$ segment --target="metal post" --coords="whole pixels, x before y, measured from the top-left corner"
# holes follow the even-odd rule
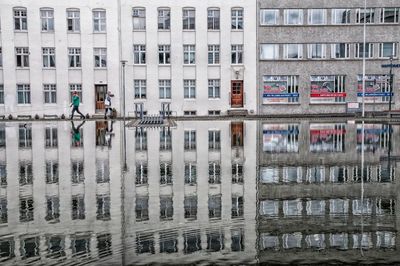
[[[389,104],[389,111],[391,111],[392,107],[392,100],[393,84],[393,76],[392,72],[393,68],[393,54],[390,58],[390,66],[389,81],[390,87]]]
[[[124,147],[123,152],[124,165],[123,169],[126,170],[127,168],[127,164],[126,159],[127,161],[126,154],[126,122],[125,103],[125,81],[125,66],[127,61],[125,60],[121,60],[122,66],[123,70],[122,68],[123,86],[123,93],[122,97],[123,109],[123,134],[124,132],[123,139],[123,145]]]
[[[363,30],[363,53],[362,76],[362,117],[365,117],[365,84],[366,60],[365,56],[366,48],[366,0],[364,0],[364,11]]]

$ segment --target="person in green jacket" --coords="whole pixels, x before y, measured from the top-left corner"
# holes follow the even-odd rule
[[[72,108],[72,112],[70,118],[70,119],[74,119],[73,118],[75,111],[82,116],[80,117],[84,119],[85,117],[79,110],[80,99],[77,92],[75,91],[74,90],[73,94],[71,106],[74,108]]]

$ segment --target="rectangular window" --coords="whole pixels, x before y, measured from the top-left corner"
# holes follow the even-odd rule
[[[50,161],[46,161],[45,168],[45,172],[46,184],[58,183],[59,181],[59,166],[58,161],[52,161],[48,160]]]
[[[268,60],[279,59],[279,44],[260,44],[260,59],[263,60]]]
[[[4,85],[2,84],[0,84],[0,104],[4,104]]]
[[[209,8],[208,11],[207,24],[208,30],[219,30],[220,28],[220,10],[217,8]]]
[[[2,49],[2,47],[0,47],[0,67],[4,66],[3,65]]]
[[[165,130],[165,128],[163,128],[160,132],[160,150],[171,150],[172,146],[172,132],[169,130]]]
[[[43,85],[44,95],[44,103],[47,104],[56,104],[57,102],[57,97],[56,84],[45,84]]]
[[[221,134],[220,130],[209,130],[208,133],[208,141],[209,145],[208,146],[209,150],[220,150],[221,146]]]
[[[19,137],[19,142],[18,147],[21,148],[31,148],[32,146],[32,129],[31,124],[19,124],[19,134],[18,139]],[[20,161],[22,168],[20,168],[20,178],[27,179],[31,180],[32,176],[32,163],[27,161]],[[22,173],[23,177],[21,175]]]
[[[135,95],[135,99],[146,99],[146,80],[134,80],[134,87]]]
[[[71,180],[73,184],[85,183],[84,182],[85,179],[84,174],[84,161],[79,161],[71,160]],[[81,137],[83,134],[83,130],[81,127],[80,131],[81,133]]]
[[[362,43],[357,43],[356,45],[355,58],[364,58],[365,55],[365,58],[372,58],[373,56],[373,43],[366,43],[365,49],[365,53],[364,50],[364,44]]]
[[[158,46],[159,56],[159,64],[170,64],[171,53],[170,52],[170,45],[160,45]]]
[[[232,164],[232,168],[231,166],[232,172],[231,170],[232,176],[232,183],[243,183],[243,165],[239,164]]]
[[[389,57],[397,58],[397,43],[380,43],[379,46],[379,57],[382,58],[391,58]]]
[[[72,220],[84,220],[85,218],[85,206],[84,195],[73,195],[72,198],[72,205],[71,203],[72,210],[71,215],[72,213]],[[86,246],[86,243],[83,245]]]
[[[335,43],[337,44],[332,44],[331,51],[331,57],[335,59],[345,59],[350,58],[350,44],[348,43]]]
[[[68,49],[69,67],[72,68],[81,67],[81,48],[68,48]]]
[[[231,216],[232,218],[243,217],[244,209],[244,201],[242,196],[233,196],[232,194],[232,203]],[[242,241],[237,241],[242,244],[240,245],[235,245],[238,246],[236,250],[238,251],[243,250],[240,248],[243,248],[243,243],[240,242]],[[232,239],[234,239],[234,236],[232,236]],[[234,246],[233,242],[232,245],[233,246]],[[243,237],[242,235],[241,238]]]
[[[321,44],[315,43],[317,44],[308,44],[308,58],[311,59],[322,59],[326,58],[326,46],[325,44]]]
[[[76,92],[77,92],[78,97],[79,96],[81,104],[83,102],[82,93],[82,84],[69,84],[70,94],[71,103],[72,101],[73,93]]]
[[[260,25],[278,25],[279,23],[279,10],[273,9],[261,9],[260,12]]]
[[[184,80],[184,98],[187,99],[192,99],[196,98],[196,80]]]
[[[31,98],[30,85],[28,84],[18,84],[17,86],[17,90],[18,104],[30,104],[31,102]]]
[[[365,93],[364,102],[369,103],[388,103],[390,99],[390,79],[389,75],[375,75],[367,74],[365,77]],[[358,82],[357,93],[357,98],[358,102],[362,103],[363,93],[363,89],[362,85],[363,85],[362,79],[363,75],[358,75],[357,78]]]
[[[29,48],[27,47],[17,47],[15,48],[16,54],[16,63],[17,67],[29,67]]]
[[[184,167],[185,183],[185,184],[194,185],[197,183],[197,168],[195,163],[185,163]]]
[[[356,23],[363,24],[364,22],[368,24],[370,23],[374,23],[375,21],[375,9],[373,8],[367,8],[365,13],[364,11],[364,8],[360,9],[357,9],[356,12]]]
[[[146,12],[145,8],[133,8],[132,12],[133,22],[133,29],[136,30],[145,30],[146,28]]]
[[[146,162],[141,162],[136,164],[135,183],[137,185],[144,185],[148,184],[148,166]]]
[[[285,44],[284,47],[284,58],[287,59],[301,59],[303,56],[303,45],[301,44]]]
[[[381,9],[381,13],[380,22],[383,23],[399,23],[399,14],[400,8],[383,8]]]
[[[146,46],[144,45],[134,45],[134,64],[146,64]]]
[[[208,64],[220,64],[220,46],[218,45],[208,45]]]
[[[20,198],[20,214],[19,218],[20,222],[24,222],[33,221],[34,219],[34,202],[33,197],[29,197],[25,198]],[[29,256],[33,257],[38,255],[39,251],[39,239],[37,238],[28,238],[23,240],[23,246],[30,246],[31,250]],[[25,253],[25,249],[26,248],[22,249],[23,253]],[[24,254],[25,258],[26,254]]]
[[[208,95],[209,99],[220,98],[220,80],[218,79],[209,79],[208,82]]]
[[[293,124],[281,123],[279,124],[263,124],[263,152],[274,154],[283,153],[299,153],[299,131],[300,124]],[[261,170],[261,179],[263,183],[274,183],[279,181],[279,175],[277,171],[273,168],[268,167]]]
[[[201,249],[200,236],[200,232],[194,231],[184,232],[184,237],[185,241],[184,243],[185,247],[184,250],[185,254],[188,254]],[[198,203],[196,194],[193,196],[185,196],[184,199],[184,215],[185,219],[196,220],[197,218],[197,207]]]
[[[40,10],[41,22],[42,30],[43,32],[47,32],[54,31],[54,13],[53,9],[42,9]]]
[[[243,30],[243,17],[244,19],[243,12],[243,8],[233,8],[231,11],[231,29],[236,30]]]
[[[301,9],[286,9],[288,10],[284,10],[285,24],[288,25],[302,25],[303,23],[303,10]]]
[[[26,8],[15,8],[13,9],[14,17],[14,29],[17,31],[22,31],[27,30],[27,12]]]
[[[184,8],[183,11],[183,30],[194,30],[195,28],[195,9],[193,8]]]
[[[161,30],[169,30],[170,28],[170,9],[168,8],[162,8],[158,9],[158,29]]]
[[[160,199],[160,220],[164,221],[167,220],[172,220],[173,216],[174,209],[173,208],[173,197],[171,196],[161,196]],[[165,235],[167,236],[163,236],[165,239],[165,244],[164,248],[167,248],[168,252],[170,247],[168,244],[174,244],[176,245],[177,242],[168,242],[166,241],[171,241],[170,238],[170,233],[169,233]],[[177,247],[173,248],[175,249]]]
[[[138,151],[146,151],[147,149],[147,132],[144,128],[140,128],[136,131],[135,132],[135,150]]]
[[[326,24],[326,9],[309,9],[308,12],[308,24],[315,25],[321,25]]]
[[[43,67],[46,68],[53,68],[56,66],[55,57],[55,48],[43,48],[42,51],[43,63]]]
[[[196,131],[194,130],[185,130],[184,133],[184,149],[187,150],[192,150],[196,149]]]
[[[311,86],[310,97],[310,103],[336,103],[345,102],[346,97],[345,86],[345,75],[332,75],[330,76],[311,76],[310,79]]]
[[[310,141],[309,152],[345,152],[345,145],[346,125],[342,123],[326,123],[316,124],[310,123],[309,129],[310,133]],[[325,168],[322,166],[314,166],[314,167],[307,169],[307,176],[308,182],[314,182],[316,181],[323,182],[325,177]],[[333,210],[332,205],[330,210]]]
[[[54,148],[58,147],[58,135],[57,126],[46,126],[45,131],[45,147],[48,148]]]
[[[160,184],[172,184],[172,166],[171,162],[164,162],[160,163]]]
[[[80,30],[80,11],[78,10],[68,10],[67,8],[67,28],[68,32],[79,32]]]
[[[232,45],[231,48],[231,63],[234,64],[243,64],[243,45]]]
[[[93,31],[96,32],[105,32],[106,30],[106,11],[102,10],[96,10],[98,11],[93,11]]]
[[[184,60],[184,64],[195,64],[196,59],[195,61],[196,56],[195,51],[195,45],[184,45],[183,48],[183,52],[184,52],[183,56]]]
[[[332,24],[349,24],[350,22],[351,14],[351,10],[349,9],[332,9]]]
[[[221,169],[220,162],[209,162],[209,169],[208,167],[209,174],[208,183],[211,184],[221,184]]]
[[[299,94],[298,90],[299,88],[298,84],[299,76],[263,76],[263,104],[268,104],[297,103],[299,100]]]
[[[103,68],[107,67],[107,49],[105,48],[94,48],[94,63],[95,63],[94,67],[97,68]]]
[[[184,112],[184,116],[196,116],[196,113],[198,113],[194,110],[187,110],[185,111]]]
[[[220,219],[221,217],[221,212],[222,206],[221,199],[221,195],[209,195],[208,202],[209,218]],[[214,241],[208,241],[210,242],[214,242],[211,246],[213,246],[215,245],[215,240],[220,241],[220,238],[219,240],[217,236],[216,239],[214,239]]]
[[[171,80],[159,80],[159,95],[160,99],[171,99]]]

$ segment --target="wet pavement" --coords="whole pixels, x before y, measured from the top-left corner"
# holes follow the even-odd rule
[[[122,121],[85,121],[12,122],[0,123],[0,265],[108,265],[189,264],[211,265],[244,264],[400,264],[400,234],[400,208],[397,200],[400,196],[399,168],[400,154],[400,125],[358,122],[343,120],[325,122],[315,119],[298,122],[263,120],[176,121],[160,127],[138,127],[128,123],[125,127]]]

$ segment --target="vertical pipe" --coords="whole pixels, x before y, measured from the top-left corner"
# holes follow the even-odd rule
[[[366,60],[365,56],[366,50],[366,9],[367,11],[366,4],[366,0],[364,0],[364,8],[363,31],[363,53],[362,74],[362,117],[365,117],[365,84]]]
[[[390,88],[389,105],[389,111],[391,111],[392,107],[392,100],[393,84],[393,79],[392,75],[393,65],[393,54],[390,58],[390,67],[389,80]]]

